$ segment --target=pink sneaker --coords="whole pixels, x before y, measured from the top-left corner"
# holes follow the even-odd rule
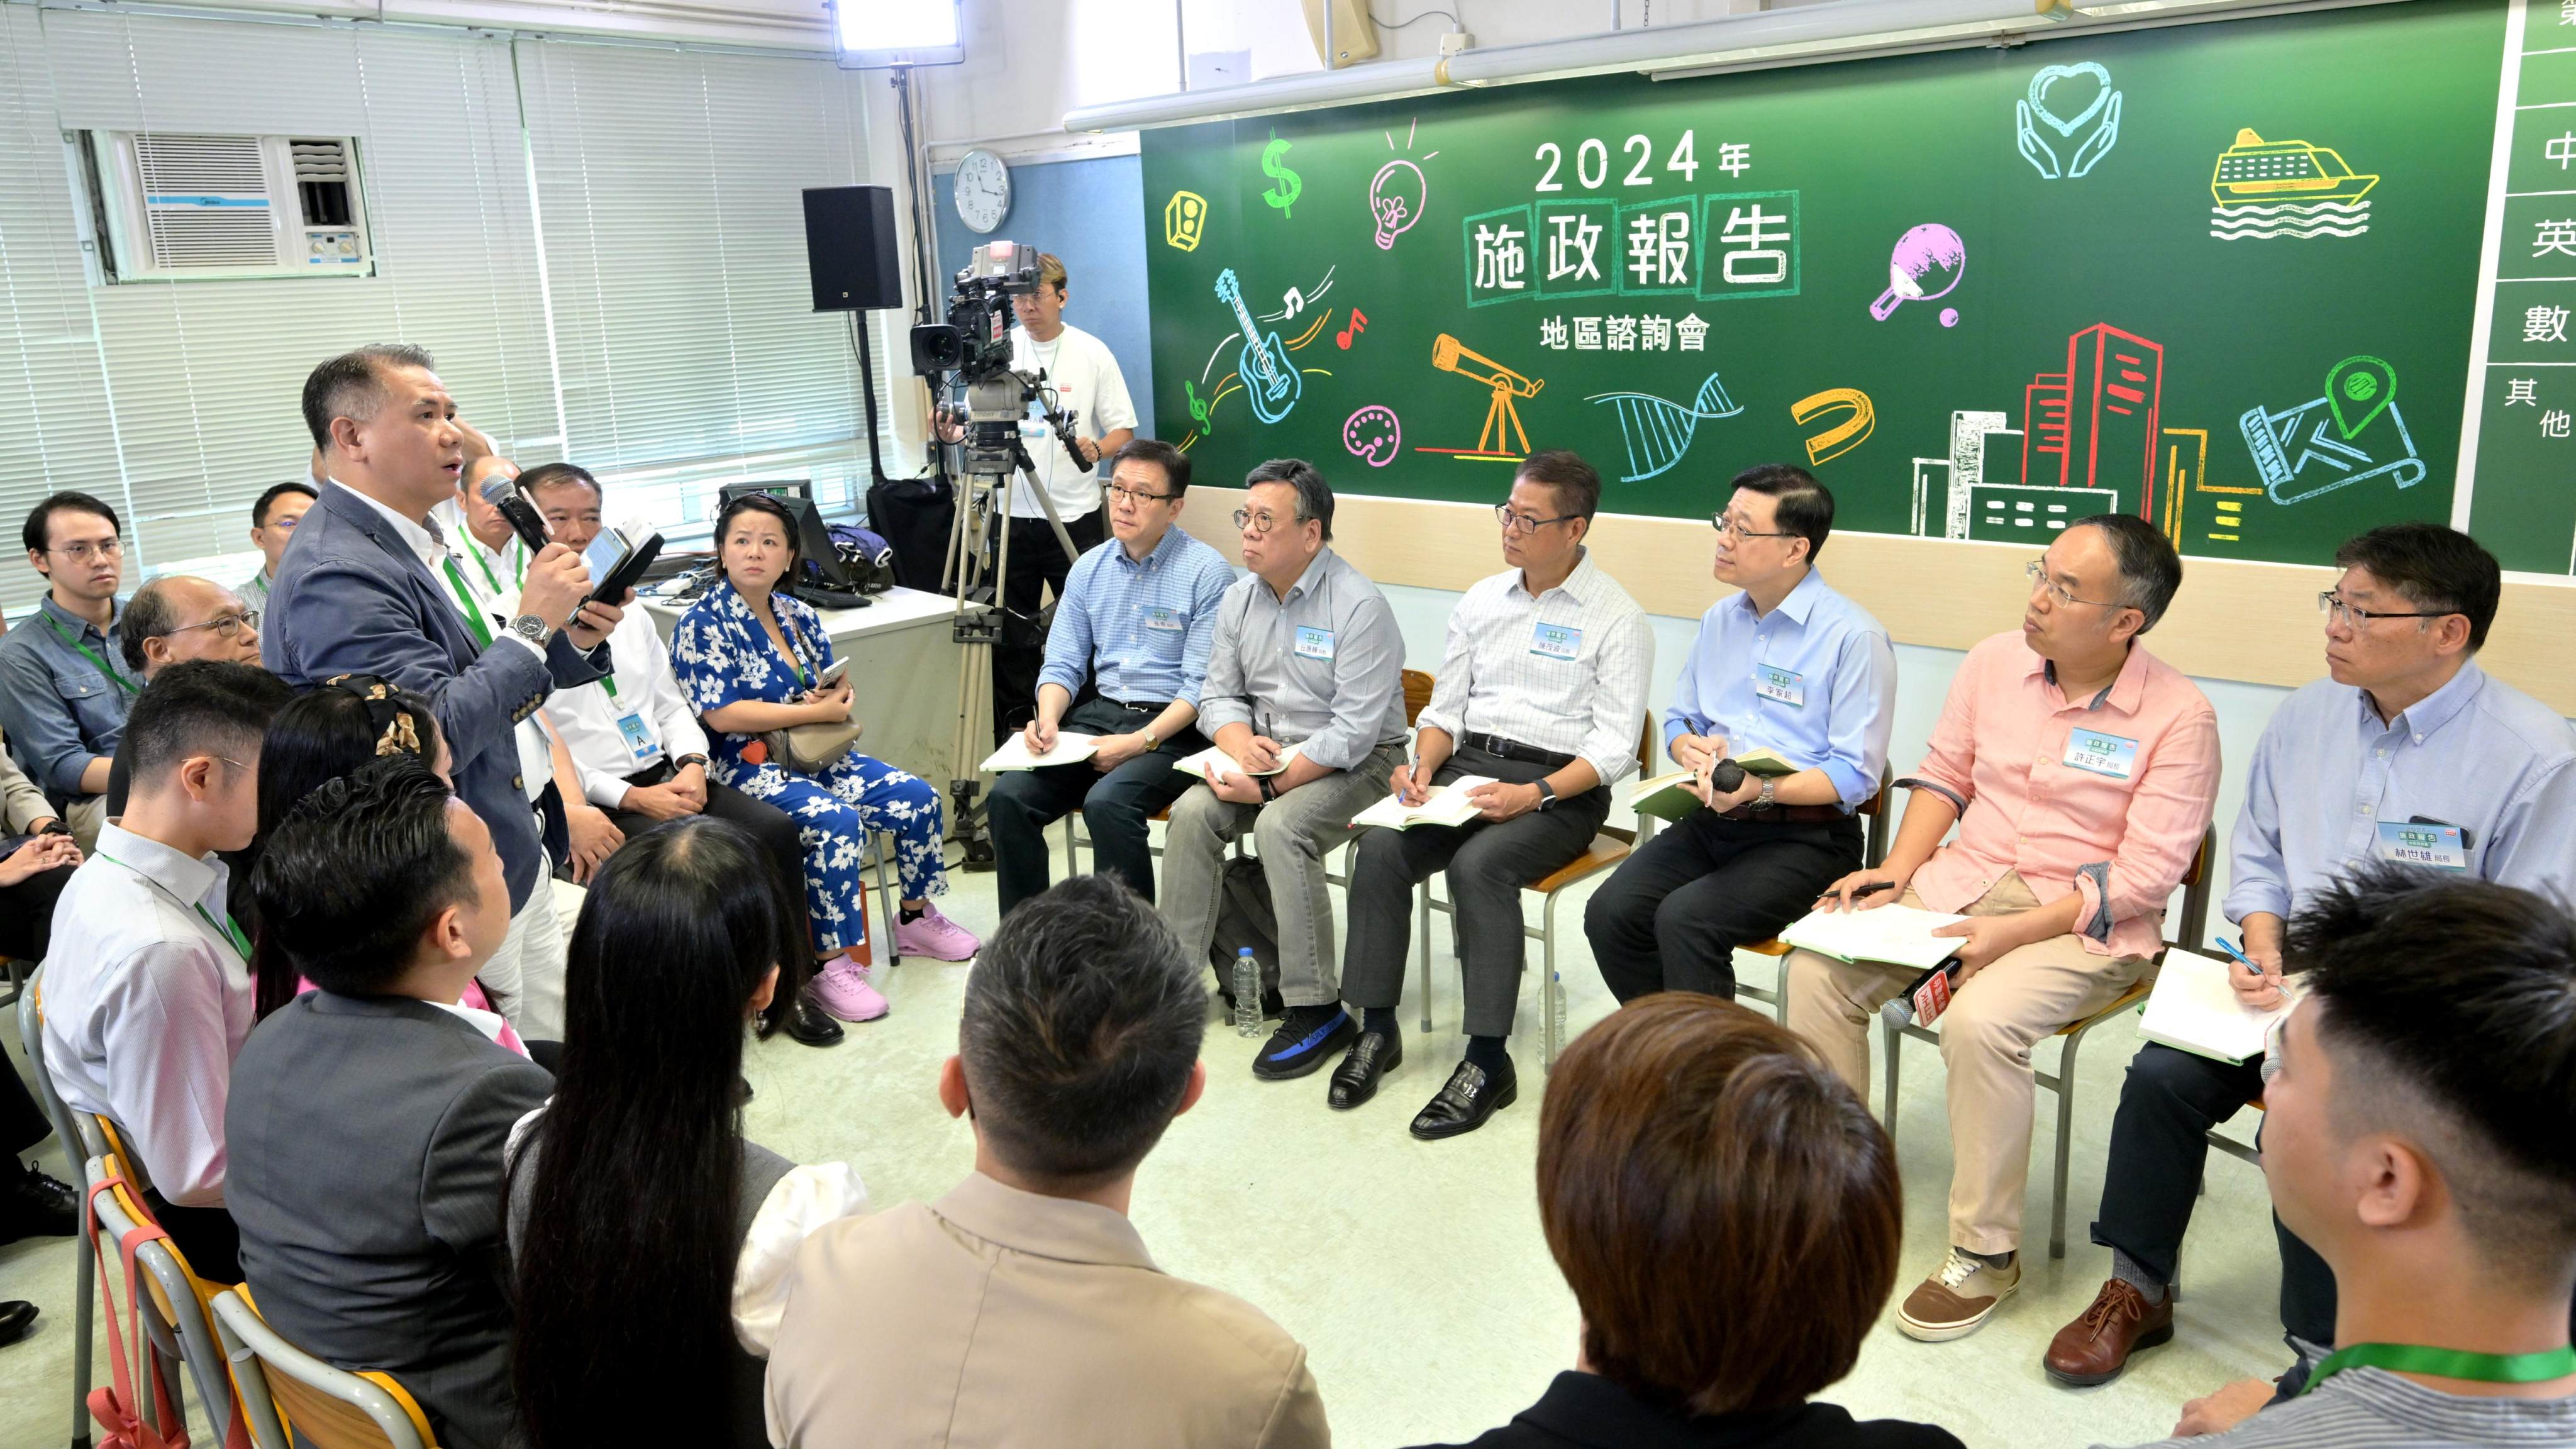
[[[981,942],[975,935],[942,915],[935,905],[928,905],[918,919],[907,922],[898,918],[895,928],[895,944],[900,953],[946,961],[967,961],[980,950]]]
[[[809,988],[814,1001],[833,1017],[850,1022],[866,1022],[886,1016],[890,1009],[888,1001],[869,981],[869,970],[843,954],[832,958],[820,967]]]

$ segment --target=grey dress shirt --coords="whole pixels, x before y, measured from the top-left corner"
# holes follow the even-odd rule
[[[1350,770],[1380,746],[1403,738],[1408,728],[1401,684],[1404,647],[1389,604],[1373,585],[1329,547],[1322,549],[1283,599],[1255,574],[1231,584],[1219,604],[1216,631],[1200,705],[1201,729],[1208,737],[1227,724],[1242,723],[1284,745],[1304,743],[1304,756],[1329,769]]]

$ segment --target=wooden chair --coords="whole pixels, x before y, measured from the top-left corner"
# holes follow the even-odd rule
[[[252,1413],[253,1436],[260,1449],[292,1449],[285,1428],[314,1449],[436,1449],[436,1438],[420,1405],[392,1376],[378,1371],[343,1371],[301,1350],[267,1326],[245,1287],[224,1289],[211,1300],[214,1325],[240,1384],[242,1400]],[[266,1426],[257,1422],[264,1406]]]
[[[1873,867],[1885,859],[1890,833],[1892,774],[1885,766],[1877,793],[1854,808],[1856,814],[1867,818],[1863,867]],[[1785,1024],[1785,963],[1778,980],[1768,989],[1736,983],[1736,996],[1770,1004],[1776,1019]],[[1776,937],[1737,947],[1738,952],[1768,957],[1784,963],[1791,948]]]
[[[2064,1228],[2076,1061],[2082,1041],[2091,1030],[2125,1011],[2142,1006],[2152,990],[2165,953],[2160,949],[2149,968],[2110,1004],[2054,1033],[2063,1043],[2055,1074],[2033,1067],[2036,1084],[2058,1094],[2051,1205],[2050,1258],[2064,1257]],[[2184,900],[2180,923],[2180,938],[2194,948],[2204,941],[2212,886],[2211,864],[2215,847],[2214,828],[2206,831],[2183,880]],[[1892,1144],[1896,1133],[1901,1042],[1905,1037],[1938,1044],[1938,1033],[1910,1021],[1900,1027],[1881,1021],[1885,1063],[1883,1119]]]
[[[18,1032],[40,1106],[50,1121],[66,1161],[66,1178],[85,1195],[91,1180],[84,1169],[93,1152],[85,1147],[79,1123],[56,1089],[46,1065],[42,1028],[42,967],[31,973],[16,1003]],[[86,1400],[92,1373],[94,1267],[92,1253],[75,1252],[74,1329],[72,1343],[72,1444],[86,1446],[90,1437]]]
[[[147,1341],[135,1343],[130,1351],[138,1361],[147,1348],[162,1360],[164,1379],[174,1383],[174,1408],[179,1429],[185,1429],[185,1408],[175,1398],[175,1367],[183,1367],[195,1383],[200,1401],[220,1436],[236,1410],[246,1412],[245,1424],[256,1423],[256,1409],[238,1401],[225,1357],[208,1317],[207,1303],[226,1286],[198,1277],[174,1243],[159,1237],[137,1243],[125,1287],[130,1302],[151,1305],[144,1324]],[[96,1197],[98,1242],[115,1262],[129,1237],[153,1224],[131,1185],[121,1178],[108,1181],[114,1170],[106,1158],[93,1156],[85,1164],[87,1182],[108,1184]],[[144,1383],[145,1364],[132,1363],[135,1383]]]

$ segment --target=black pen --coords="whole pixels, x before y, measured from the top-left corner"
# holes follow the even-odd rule
[[[1851,903],[1883,890],[1891,889],[1895,883],[1889,881],[1872,881],[1853,890],[1845,903],[1846,907]],[[1819,899],[1829,898],[1832,892],[1828,892],[1826,896]]]

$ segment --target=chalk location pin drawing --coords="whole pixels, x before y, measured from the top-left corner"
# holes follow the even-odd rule
[[[2393,398],[2396,381],[2392,365],[2374,356],[2360,355],[2343,360],[2330,369],[2326,384],[2326,399],[2342,438],[2351,439],[2388,407]]]
[[[1888,288],[1869,306],[1874,319],[1884,321],[1905,301],[1936,299],[1948,295],[1962,280],[1966,259],[1964,243],[1954,230],[1937,222],[1914,226],[1901,236],[1891,254]]]

